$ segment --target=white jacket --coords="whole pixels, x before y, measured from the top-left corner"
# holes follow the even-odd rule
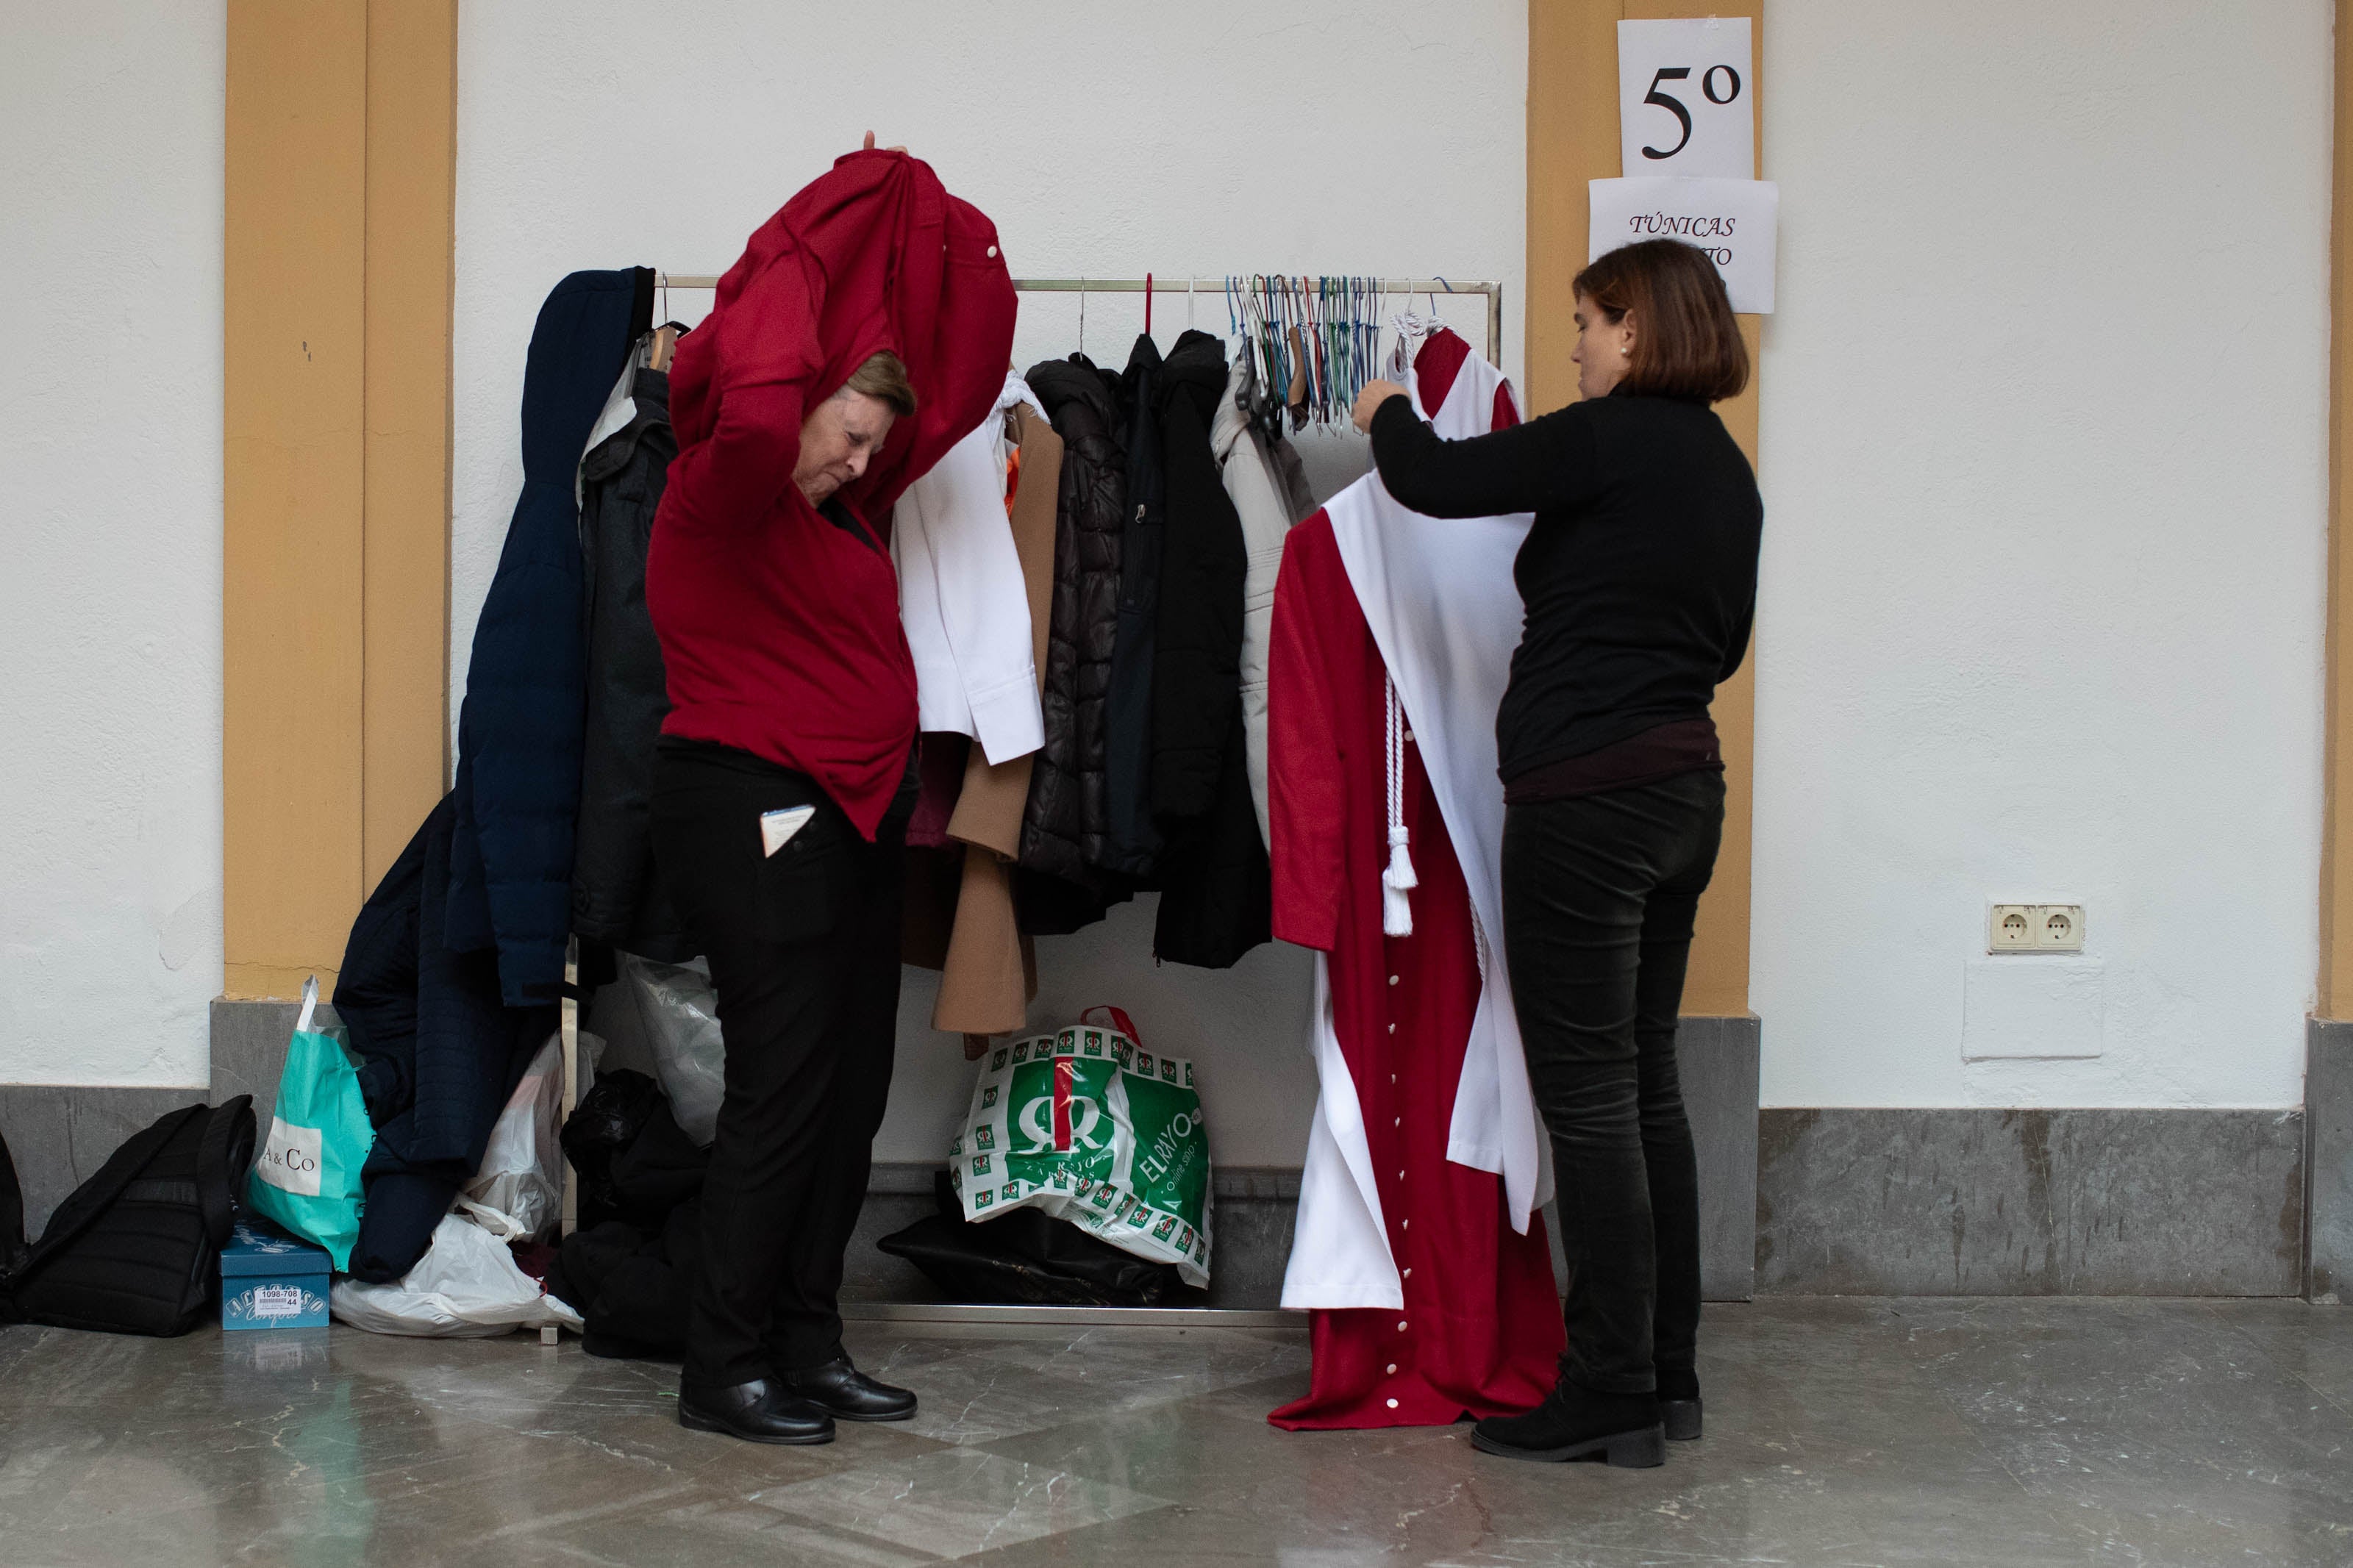
[[[1244,363],[1238,354],[1209,435],[1212,450],[1221,468],[1223,484],[1240,516],[1247,555],[1240,676],[1249,781],[1263,843],[1271,844],[1268,798],[1268,658],[1276,585],[1285,539],[1293,521],[1259,441],[1236,401],[1245,377]]]
[[[899,579],[902,623],[916,668],[921,730],[966,734],[978,742],[988,764],[998,764],[1040,749],[1044,734],[1027,591],[1007,511],[1004,413],[1017,403],[1038,403],[1019,377],[1009,375],[995,410],[906,491],[894,508],[892,551]]]

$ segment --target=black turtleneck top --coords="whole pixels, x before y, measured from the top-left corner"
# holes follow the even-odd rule
[[[1381,479],[1400,503],[1431,517],[1473,517],[1533,510],[1535,521],[1514,566],[1525,609],[1524,631],[1497,720],[1501,774],[1514,801],[1589,792],[1719,763],[1706,711],[1717,685],[1738,669],[1750,637],[1763,508],[1751,467],[1715,414],[1704,405],[1657,396],[1611,396],[1580,402],[1514,427],[1460,442],[1441,440],[1401,396],[1384,403],[1370,426]]]

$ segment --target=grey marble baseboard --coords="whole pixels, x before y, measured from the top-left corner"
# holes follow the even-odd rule
[[[0,1085],[0,1131],[16,1154],[26,1194],[28,1228],[37,1233],[58,1201],[92,1173],[124,1137],[190,1099],[250,1094],[260,1126],[268,1127],[297,1003],[224,1000],[213,1004],[209,1090]],[[1698,1149],[1702,1181],[1704,1291],[1710,1300],[1748,1300],[1754,1282],[1759,1022],[1754,1017],[1687,1017],[1679,1037],[1679,1063]],[[1232,1168],[1217,1173],[1219,1251],[1210,1299],[1212,1305],[1259,1309],[1277,1305],[1295,1215],[1296,1171]],[[847,1290],[867,1300],[924,1300],[924,1282],[911,1267],[875,1249],[873,1242],[931,1211],[929,1166],[879,1166],[852,1247]],[[332,1026],[332,1009],[322,1006],[317,1025]]]
[[[2306,1120],[2300,1110],[1868,1109],[1775,1110],[1760,1112],[1757,1258],[1758,1292],[1784,1294],[2295,1296],[2303,1289]]]
[[[2305,1162],[2306,1217],[2304,1286],[2308,1300],[2333,1304],[2353,1304],[2353,1022],[2315,1018],[2308,1020]]]
[[[26,1237],[37,1238],[58,1204],[95,1173],[122,1142],[169,1112],[209,1098],[204,1087],[172,1088],[31,1085],[0,1085],[0,1133],[15,1166],[23,1197]]]
[[[300,1013],[300,1003],[286,1001],[233,1001],[216,998],[212,1005],[210,1026],[210,1088],[216,1103],[237,1094],[250,1094],[259,1127],[267,1133],[292,1029]],[[337,1026],[332,1005],[322,1004],[314,1015],[313,1028],[323,1032]]]
[[[1678,1026],[1678,1069],[1697,1155],[1701,1200],[1703,1296],[1709,1300],[1746,1300],[1756,1290],[1757,1158],[1761,1022],[1754,1014],[1745,1016],[1684,1017]]]
[[[137,1088],[79,1085],[0,1085],[0,1138],[5,1138],[23,1190],[26,1232],[37,1237],[58,1202],[96,1172],[121,1143],[166,1113],[197,1100],[218,1104],[240,1093],[252,1096],[259,1132],[266,1136],[291,1029],[300,1009],[296,1002],[215,1000],[211,1010],[209,1084],[177,1088]],[[335,1021],[332,1006],[320,1007],[313,1027],[331,1027]]]

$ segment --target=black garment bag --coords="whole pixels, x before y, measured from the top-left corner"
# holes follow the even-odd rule
[[[1131,1255],[1034,1207],[1012,1210],[983,1225],[966,1222],[944,1170],[934,1175],[936,1213],[876,1242],[881,1251],[909,1261],[931,1279],[948,1301],[980,1304],[1044,1304],[1099,1307],[1153,1307],[1168,1300],[1189,1305],[1203,1294],[1183,1286],[1176,1268]]]

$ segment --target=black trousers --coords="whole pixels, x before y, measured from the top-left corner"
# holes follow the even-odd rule
[[[655,856],[685,923],[710,963],[725,1047],[724,1093],[702,1197],[702,1268],[690,1317],[685,1375],[696,1383],[725,1386],[821,1363],[840,1352],[839,1299],[844,1255],[866,1193],[872,1140],[882,1118],[892,1068],[900,984],[900,918],[905,815],[894,814],[869,844],[813,779],[733,749],[665,740],[657,761],[652,810]],[[809,818],[775,854],[764,853],[763,815],[811,807]]]
[[[1560,1227],[1569,1267],[1564,1380],[1605,1394],[1651,1392],[1657,1368],[1692,1368],[1700,1309],[1698,1184],[1694,1146],[1679,1086],[1674,1041],[1697,901],[1709,881],[1721,840],[1725,792],[1722,773],[1707,770],[1602,794],[1508,807],[1502,858],[1507,961],[1535,1099],[1552,1142]]]

